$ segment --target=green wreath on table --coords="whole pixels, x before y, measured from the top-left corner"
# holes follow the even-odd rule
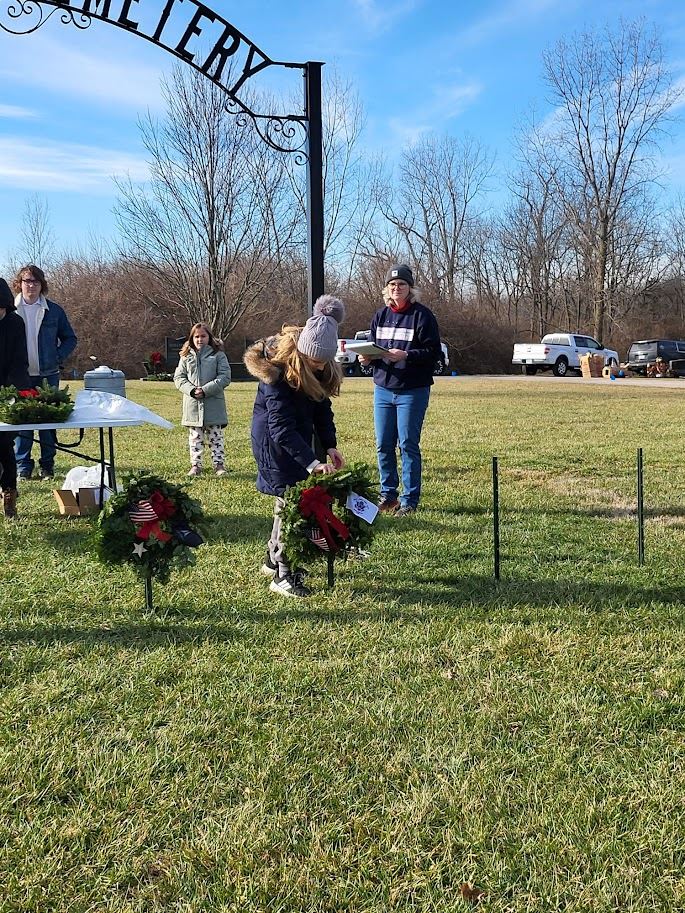
[[[284,506],[281,510],[281,534],[286,559],[293,568],[310,559],[325,557],[330,555],[346,557],[358,551],[363,551],[371,544],[374,534],[374,526],[353,512],[348,505],[348,499],[352,494],[374,503],[376,499],[375,487],[366,464],[356,463],[328,475],[312,474],[305,480],[287,489],[283,496]]]
[[[203,512],[200,503],[188,495],[184,489],[148,472],[140,472],[125,477],[123,490],[107,500],[98,520],[96,535],[97,556],[106,564],[128,564],[144,579],[155,579],[162,583],[168,582],[172,570],[192,566],[196,560],[194,549],[204,541],[200,531],[203,519]]]
[[[0,421],[10,424],[33,424],[59,422],[63,422],[68,419],[75,407],[68,388],[58,389],[52,387],[44,380],[38,388],[18,390],[15,386],[6,386],[0,387]]]

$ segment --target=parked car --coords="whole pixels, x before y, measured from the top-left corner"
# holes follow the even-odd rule
[[[362,365],[357,359],[357,370],[361,375],[368,376],[372,376],[373,372],[373,367],[371,364],[367,365]],[[367,329],[368,330],[357,331],[355,334],[355,341],[368,341],[371,335],[371,331]]]
[[[535,344],[523,343],[514,345],[512,363],[520,365],[524,374],[533,375],[539,370],[551,370],[557,376],[566,376],[569,370],[580,370],[580,358],[585,354],[602,355],[606,365],[618,367],[619,363],[618,353],[605,347],[594,338],[576,333],[551,333],[542,337],[541,343]]]
[[[628,355],[627,367],[636,373],[645,374],[647,365],[656,361],[657,357],[661,357],[668,363],[685,359],[685,341],[679,340],[653,339],[632,342]],[[685,374],[685,365],[673,365],[672,367],[678,375]]]
[[[367,341],[370,337],[370,330],[362,330],[355,334],[354,340],[342,338],[338,340],[338,349],[334,360],[341,364],[344,373],[349,376],[359,374],[370,376],[373,370],[371,365],[365,366],[361,365],[356,354],[347,350],[347,343],[354,341]],[[441,355],[436,361],[432,372],[436,377],[445,374],[449,365],[449,352],[446,344],[441,341]]]

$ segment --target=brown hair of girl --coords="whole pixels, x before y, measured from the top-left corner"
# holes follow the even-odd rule
[[[221,350],[222,346],[221,340],[216,339],[213,335],[210,327],[207,323],[198,322],[192,326],[189,333],[186,341],[181,348],[179,353],[181,357],[187,356],[191,350],[197,351],[193,341],[193,337],[196,331],[203,329],[208,334],[209,340],[209,345],[214,352]]]

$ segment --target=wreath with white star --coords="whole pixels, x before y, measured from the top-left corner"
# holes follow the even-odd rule
[[[99,559],[108,564],[129,564],[141,578],[152,578],[166,584],[173,569],[179,569],[193,565],[196,561],[195,548],[203,542],[201,531],[203,513],[200,503],[189,496],[183,488],[147,472],[141,472],[125,477],[123,490],[109,498],[98,519],[96,534],[96,548]]]

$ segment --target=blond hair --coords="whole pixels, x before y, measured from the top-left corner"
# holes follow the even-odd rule
[[[412,303],[420,302],[420,291],[410,285],[408,300]],[[393,300],[390,293],[389,284],[387,284],[382,291],[382,296],[385,303],[387,305]],[[398,281],[394,279],[390,281]]]
[[[311,366],[308,358],[297,350],[297,343],[303,327],[283,325],[280,335],[271,339],[267,355],[271,363],[282,369],[284,379],[292,388],[319,402],[330,396],[337,396],[340,390],[341,380],[341,370],[335,361],[327,362],[320,372],[315,373]]]

